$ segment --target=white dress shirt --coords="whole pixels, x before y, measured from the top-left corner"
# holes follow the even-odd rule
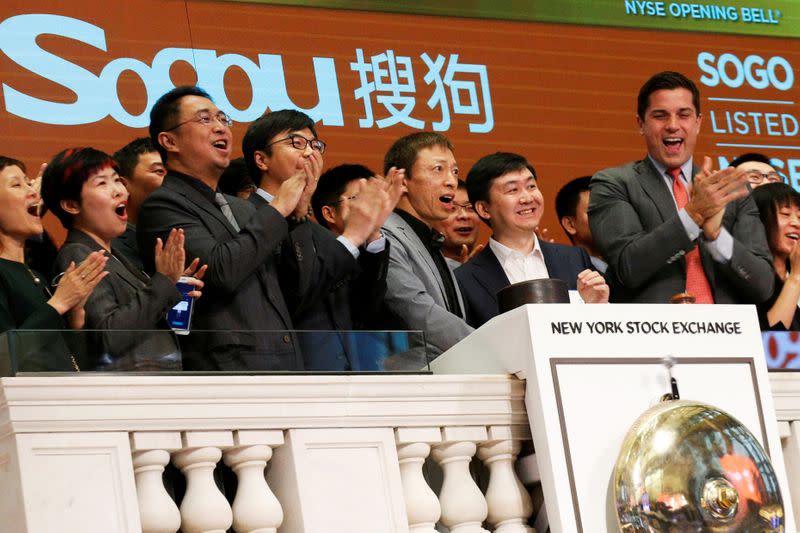
[[[546,267],[543,255],[538,239],[534,234],[534,249],[528,254],[524,254],[508,247],[491,238],[489,242],[489,246],[497,258],[511,284],[536,279],[548,278],[550,277]]]

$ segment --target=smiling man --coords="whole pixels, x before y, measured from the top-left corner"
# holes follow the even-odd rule
[[[640,89],[637,105],[637,124],[649,154],[642,160],[598,172],[592,179],[589,210],[589,223],[597,246],[608,264],[613,288],[611,300],[618,302],[666,303],[676,294],[688,292],[700,303],[761,303],[771,295],[773,284],[770,254],[756,207],[748,193],[746,172],[732,167],[713,172],[710,158],[706,156],[701,169],[694,165],[693,154],[702,122],[699,91],[692,81],[678,72],[662,72],[650,78]]]
[[[545,242],[537,238],[535,231],[543,215],[544,201],[533,166],[522,155],[499,152],[479,159],[471,169],[467,177],[467,189],[478,216],[490,225],[493,233],[488,246],[480,253],[455,271],[465,302],[468,323],[476,328],[498,314],[497,292],[510,284],[536,279],[555,278],[563,280],[571,290],[577,290],[582,300],[588,303],[604,303],[608,301],[609,289],[602,275],[594,271],[589,257],[584,249]]]
[[[257,209],[249,202],[217,192],[219,177],[229,164],[232,147],[231,121],[198,86],[177,87],[161,97],[151,111],[150,136],[168,169],[163,184],[148,197],[142,206],[137,227],[139,248],[142,252],[145,266],[152,271],[154,242],[157,237],[164,239],[172,228],[184,229],[186,255],[208,265],[203,298],[194,303],[193,330],[222,330],[211,334],[191,333],[182,344],[184,368],[192,370],[291,370],[303,368],[302,359],[294,336],[283,331],[292,329],[293,325],[278,279],[279,262],[290,258],[276,255],[276,251],[288,235],[287,218],[294,210],[311,177],[300,173],[281,186],[272,202]],[[252,334],[251,330],[280,332]]]
[[[440,250],[442,235],[431,226],[446,219],[453,212],[458,176],[458,168],[450,141],[441,134],[430,132],[417,132],[398,139],[389,149],[384,159],[384,173],[392,168],[405,169],[404,190],[396,209],[386,221],[382,229],[391,244],[386,297],[387,316],[383,325],[384,329],[423,330],[429,355],[436,355],[445,351],[473,330],[464,320],[463,302],[455,279]]]

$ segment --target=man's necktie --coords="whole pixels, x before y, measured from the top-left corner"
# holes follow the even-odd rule
[[[696,244],[695,247],[685,255],[686,265],[686,292],[694,296],[696,303],[705,303],[714,304],[713,294],[709,283],[703,268],[699,248]],[[687,191],[681,178],[681,168],[667,170],[673,180],[672,189],[679,210],[685,207],[689,200]]]
[[[222,193],[215,193],[215,202],[220,208],[223,214],[227,219],[237,233],[241,230],[235,218],[231,208],[229,204],[226,199]]]

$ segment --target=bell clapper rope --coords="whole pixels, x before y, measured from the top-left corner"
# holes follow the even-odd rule
[[[673,355],[667,355],[662,359],[662,363],[667,369],[670,380],[671,392],[666,394],[662,397],[662,401],[675,400],[681,399],[680,398],[677,381],[673,374],[673,367],[678,363]]]

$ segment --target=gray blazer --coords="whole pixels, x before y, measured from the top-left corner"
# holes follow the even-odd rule
[[[169,278],[157,273],[149,278],[135,267],[121,254],[112,247],[112,255],[105,266],[109,274],[97,285],[85,304],[86,329],[110,331],[101,336],[91,350],[97,357],[84,362],[93,368],[111,370],[141,370],[177,367],[178,346],[171,331],[157,333],[137,334],[110,330],[146,330],[168,329],[165,318],[167,313],[182,297]],[[84,232],[72,228],[57,256],[57,266],[63,273],[72,261],[77,265],[93,252],[103,250],[102,246]]]
[[[447,310],[445,290],[439,271],[428,251],[414,231],[398,214],[392,213],[381,229],[390,243],[390,252],[385,303],[390,316],[390,326],[402,329],[424,331],[429,355],[437,355],[445,351],[474,330],[463,320]],[[456,279],[450,271],[456,290],[459,305],[463,315],[464,307]]]
[[[302,368],[302,358],[294,335],[286,331],[292,329],[292,322],[278,279],[279,249],[288,232],[288,224],[277,210],[267,205],[257,209],[249,202],[226,195],[227,200],[241,230],[237,233],[218,207],[188,182],[170,172],[161,186],[148,196],[141,209],[137,226],[139,247],[146,269],[152,270],[154,241],[158,237],[164,238],[172,228],[184,228],[187,261],[197,257],[209,267],[204,280],[203,297],[196,302],[191,334],[182,340],[184,367],[199,370],[293,370]],[[198,330],[213,330],[213,333],[202,333]]]
[[[589,222],[595,242],[609,265],[608,273],[612,278],[612,302],[667,303],[672,295],[685,291],[686,272],[685,255],[696,243],[690,241],[680,220],[671,192],[649,158],[622,166],[600,171],[592,178],[589,211]],[[717,303],[761,303],[771,295],[774,281],[772,261],[764,230],[753,199],[749,196],[727,205],[722,224],[734,238],[732,258],[728,263],[718,263],[710,255],[701,239],[699,243],[704,269]]]

